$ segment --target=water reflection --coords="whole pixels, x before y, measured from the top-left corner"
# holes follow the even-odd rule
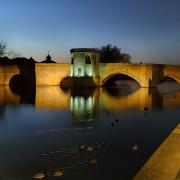
[[[20,104],[20,96],[15,94],[10,90],[9,86],[0,86],[0,106],[2,107],[6,105],[16,105]]]
[[[164,83],[157,88],[150,88],[152,89],[144,88],[139,88],[133,81],[131,85],[129,81],[124,85],[120,88],[111,88],[107,89],[103,88],[92,89],[84,91],[74,90],[68,91],[64,91],[57,86],[37,87],[35,92],[35,90],[31,91],[18,95],[12,92],[8,86],[0,86],[0,93],[1,94],[0,101],[0,106],[3,107],[7,105],[33,104],[37,110],[46,109],[66,110],[72,112],[73,119],[78,121],[87,120],[91,120],[95,119],[96,115],[100,107],[108,111],[122,111],[131,109],[135,109],[144,110],[144,108],[153,109],[153,108],[158,109],[177,107],[180,107],[180,89],[178,84],[171,82]]]
[[[56,86],[45,86],[43,87],[36,87],[36,96],[35,105],[36,109],[53,109],[68,110],[70,106],[70,96],[69,92],[63,91],[60,87]]]
[[[136,81],[132,80],[120,80],[113,82],[116,84],[113,86],[107,86],[106,88],[107,92],[111,94],[111,95],[116,97],[117,96],[126,96],[133,93],[134,92],[140,88],[140,86]]]
[[[59,87],[36,87],[36,102],[35,106],[39,109],[44,108],[70,110],[75,120],[81,121],[82,120],[90,120],[95,118],[95,114],[98,112],[98,108],[103,108],[106,110],[122,111],[131,109],[135,109],[144,110],[144,108],[153,109],[160,109],[174,107],[180,107],[180,92],[179,88],[174,89],[174,91],[166,93],[161,93],[162,86],[158,89],[154,88],[148,89],[150,88],[141,88],[134,86],[133,81],[132,84],[133,85],[124,87],[122,89],[116,88],[109,89],[101,88],[90,90],[84,92],[78,91],[70,91],[66,92],[62,91]],[[176,83],[170,83],[169,88],[173,87]]]
[[[73,119],[76,121],[91,121],[95,119],[98,111],[99,105],[99,89],[89,89],[84,92],[80,92],[76,90],[73,90],[69,93],[71,94],[70,99],[70,110],[72,113]]]
[[[54,86],[46,87],[37,87],[30,99],[25,97],[25,94],[16,95],[7,87],[1,87],[0,90],[1,95],[0,99],[1,119],[5,123],[0,123],[0,142],[1,146],[0,151],[0,179],[32,179],[33,176],[44,176],[51,179],[55,176],[61,176],[65,179],[72,179],[76,177],[79,179],[131,179],[139,169],[173,128],[178,124],[179,118],[180,96],[180,89],[177,84],[171,83],[167,86],[170,88],[159,87],[155,89],[140,88],[132,83],[128,82],[128,86],[124,81],[122,86],[112,89],[108,89],[100,88],[83,91],[63,91],[58,87]],[[168,90],[176,86],[172,91]],[[161,108],[161,112],[156,110]],[[144,116],[147,112],[149,116]]]
[[[158,108],[162,108],[163,104],[162,103],[162,98],[163,98],[156,89],[140,88],[130,94],[121,96],[114,96],[114,94],[107,93],[106,89],[102,89],[101,91],[102,105],[105,109],[111,111],[109,110],[125,111],[123,110],[135,109],[144,110],[144,108],[149,109],[151,109],[155,107]]]

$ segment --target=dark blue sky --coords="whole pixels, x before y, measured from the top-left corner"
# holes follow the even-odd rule
[[[135,62],[141,60],[144,62],[171,63],[176,63],[180,64],[180,0],[0,0],[0,40],[7,42],[9,48],[18,52],[27,57],[33,56],[36,60],[42,60],[49,50],[55,60],[59,60],[64,61],[69,59],[69,49],[77,47],[100,47],[109,43],[121,47],[123,52],[129,53],[133,58]]]

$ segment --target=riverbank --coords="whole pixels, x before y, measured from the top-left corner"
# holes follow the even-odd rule
[[[134,178],[134,180],[179,180],[180,178],[180,124],[179,124],[166,139],[161,145],[150,158],[140,171],[137,174]]]

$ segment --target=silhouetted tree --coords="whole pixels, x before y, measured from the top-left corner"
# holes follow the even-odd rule
[[[22,56],[18,53],[17,53],[13,50],[7,50],[7,44],[3,42],[0,42],[0,57],[5,57],[5,56],[9,58],[10,59],[16,58]]]
[[[8,50],[10,51],[6,51],[8,52],[6,53],[8,58],[12,59],[16,58],[21,57],[21,54],[19,53],[17,53],[13,50]]]
[[[123,63],[130,63],[131,56],[129,54],[121,53],[121,49],[116,46],[111,47],[113,46],[111,44],[107,44],[109,45],[103,46],[100,50],[100,62],[105,63],[114,63],[118,62]]]
[[[6,44],[2,42],[0,42],[0,57],[4,57],[6,54]]]

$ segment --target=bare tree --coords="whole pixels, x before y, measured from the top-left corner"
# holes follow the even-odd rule
[[[16,58],[21,56],[21,54],[19,53],[17,53],[13,50],[7,50],[7,44],[3,42],[0,42],[0,57],[5,57],[6,56],[10,59]]]
[[[7,52],[7,57],[10,59],[12,59],[16,58],[21,57],[21,54],[20,53],[16,53],[14,50],[10,50],[8,51]]]
[[[6,55],[7,51],[7,47],[5,43],[1,42],[0,43],[0,57],[4,57]]]

